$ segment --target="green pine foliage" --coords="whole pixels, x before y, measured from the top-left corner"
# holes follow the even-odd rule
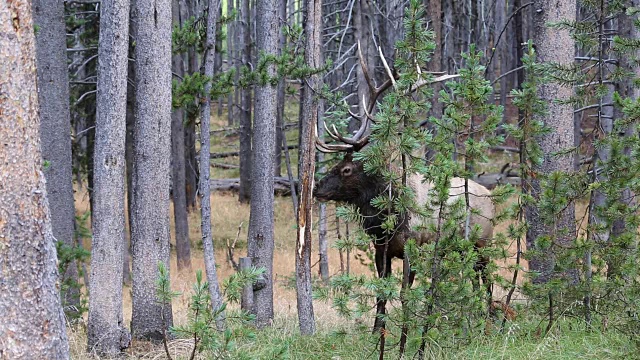
[[[256,316],[242,311],[227,311],[228,304],[239,304],[241,289],[248,284],[254,284],[263,274],[264,270],[253,268],[239,271],[224,281],[222,285],[224,302],[220,308],[212,309],[208,282],[203,280],[202,271],[196,271],[196,281],[193,286],[189,306],[188,323],[170,328],[170,335],[179,338],[192,339],[194,344],[190,359],[194,358],[196,354],[205,353],[209,358],[222,359],[236,359],[242,353],[235,347],[239,340],[248,341],[256,337],[250,326]],[[182,294],[171,290],[168,272],[164,264],[160,262],[158,266],[159,273],[156,288],[157,301],[164,306]],[[224,315],[227,321],[226,328],[218,328],[215,320]],[[167,357],[171,359],[168,349],[169,334],[165,334],[163,339]]]

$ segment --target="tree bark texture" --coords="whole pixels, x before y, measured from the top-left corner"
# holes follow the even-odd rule
[[[199,192],[201,199],[201,231],[206,274],[209,285],[209,289],[212,306],[215,311],[222,306],[222,299],[219,287],[211,228],[211,217],[210,184],[209,180],[210,176],[209,154],[210,150],[210,129],[211,99],[209,94],[211,89],[211,83],[209,82],[205,85],[203,97],[204,101],[201,108],[200,170]],[[209,0],[209,9],[207,17],[207,24],[205,53],[204,60],[204,75],[207,77],[213,77],[215,58],[216,28],[218,9],[220,6],[220,0]],[[218,328],[222,328],[224,324],[222,316],[216,319]]]
[[[239,201],[242,203],[248,203],[251,197],[252,135],[252,95],[250,86],[241,90],[240,131],[240,180]],[[242,52],[242,64],[245,66],[250,66],[251,58],[251,22],[249,0],[241,0],[241,7],[240,11],[242,22],[238,28],[240,42],[238,47]]]
[[[534,168],[535,172],[541,175],[547,175],[555,171],[573,172],[573,155],[553,156],[554,152],[574,147],[573,114],[573,107],[569,104],[559,104],[555,100],[566,100],[573,95],[572,88],[553,83],[549,83],[539,86],[539,96],[548,106],[547,115],[537,118],[551,128],[550,133],[540,138],[539,141],[544,157],[542,164]],[[536,46],[538,63],[553,62],[563,65],[573,64],[574,58],[574,42],[570,35],[568,30],[558,30],[547,27],[547,22],[556,22],[561,20],[574,21],[576,17],[576,1],[557,1],[535,0],[534,5],[536,11],[535,18],[534,42]],[[554,274],[554,261],[553,249],[559,246],[570,246],[575,237],[575,209],[571,203],[562,213],[557,221],[557,235],[551,248],[541,256],[533,258],[529,261],[529,269],[541,273],[533,282],[542,283],[549,281]],[[549,235],[555,233],[552,225],[544,224],[540,216],[538,206],[529,206],[526,210],[526,218],[530,227],[527,233],[527,249],[535,249],[535,240],[542,235]],[[541,183],[538,176],[531,180],[531,195],[538,200],[541,194]]]
[[[125,153],[126,169],[127,202],[128,230],[127,234],[128,240],[123,250],[124,254],[123,273],[123,283],[130,286],[132,282],[131,265],[132,261],[131,246],[132,234],[131,227],[133,194],[133,189],[132,180],[133,176],[134,146],[135,110],[136,92],[134,84],[136,83],[135,61],[128,61],[127,103]],[[129,29],[129,57],[135,60],[135,48],[133,39],[137,38],[137,19],[136,0],[130,0]]]
[[[253,266],[266,269],[264,275],[266,286],[254,292],[254,307],[253,312],[256,316],[256,326],[260,328],[270,325],[273,319],[273,279],[272,275],[274,240],[274,231],[273,227],[274,215],[274,204],[273,181],[274,165],[273,156],[274,152],[277,109],[277,93],[276,88],[268,83],[263,85],[257,85],[255,92],[255,118],[252,147],[253,151],[253,159],[251,169],[251,196],[250,219],[248,234],[248,254],[252,259]],[[256,18],[257,38],[257,50],[267,55],[277,56],[278,52],[278,38],[279,30],[277,12],[277,2],[270,0],[256,0],[256,12],[261,15]],[[267,74],[271,77],[276,75],[274,63],[267,66]]]
[[[127,81],[129,0],[104,0],[101,4],[101,16],[97,95],[96,131],[94,167],[94,189],[92,221],[93,239],[92,243],[88,332],[88,349],[100,354],[115,355],[129,345],[129,333],[123,326],[122,301],[122,286],[125,237],[125,156]]]
[[[178,270],[191,270],[191,246],[189,236],[188,217],[186,195],[186,180],[184,134],[184,125],[185,115],[183,109],[173,109],[171,122],[172,172],[172,194],[174,209],[175,233],[175,240]],[[174,54],[172,58],[172,71],[182,77],[185,75],[185,68],[182,54]],[[173,25],[176,26],[182,25],[183,20],[180,15],[180,4],[179,0],[172,0],[172,11]]]
[[[302,99],[302,132],[301,149],[300,198],[297,215],[296,274],[297,304],[300,330],[303,335],[312,335],[315,331],[315,326],[312,297],[311,274],[311,260],[313,195],[315,168],[315,138],[319,106],[315,91],[321,88],[321,77],[315,73],[307,81],[308,86]],[[321,68],[322,32],[322,0],[306,0],[305,41],[305,64],[311,68]]]
[[[54,239],[70,247],[75,247],[75,215],[72,178],[71,129],[69,103],[69,77],[67,65],[66,42],[66,32],[64,18],[64,4],[56,0],[34,0],[33,5],[34,23],[40,28],[36,33],[36,54],[38,77],[38,92],[40,109],[40,129],[43,160],[49,164],[44,169]],[[71,286],[64,295],[63,304],[78,308],[80,304],[79,289]],[[61,278],[77,282],[78,273],[76,263],[72,262]]]
[[[329,240],[327,236],[328,232],[327,215],[327,210],[326,203],[322,202],[319,206],[318,235],[319,251],[319,263],[321,279],[326,283],[328,283],[330,275],[329,269],[328,248]],[[316,127],[317,131],[317,135],[320,139],[324,137],[325,101],[320,99],[318,102],[318,115]],[[317,152],[317,160],[321,167],[319,171],[320,175],[326,173],[326,168],[323,164],[325,159],[325,154],[321,152]]]
[[[171,147],[170,143],[171,123],[171,0],[136,0],[137,19],[136,58],[136,89],[134,145],[134,161],[132,183],[133,193],[131,226],[132,232],[133,275],[131,328],[133,336],[137,338],[161,339],[166,328],[172,325],[171,303],[164,307],[157,301],[156,290],[156,282],[158,278],[158,265],[161,261],[169,271],[169,182]]]
[[[30,1],[7,1],[1,0],[0,7],[0,140],[2,145],[0,153],[0,270],[0,359],[66,359],[70,357],[63,313],[59,296],[58,269],[44,175],[40,139],[40,120],[38,114],[38,95],[36,85],[36,48]]]
[[[628,16],[623,15],[618,19],[619,35],[627,38],[640,39],[640,30],[634,26],[634,19]],[[640,89],[636,86],[634,86],[632,77],[616,83],[615,89],[623,99],[629,97],[633,99],[640,99]],[[640,76],[640,68],[634,64],[633,60],[637,55],[637,51],[627,56],[621,56],[618,60],[618,65],[626,71],[633,72],[636,77]],[[620,201],[630,208],[638,205],[629,187],[621,190],[620,195]],[[626,231],[627,224],[624,219],[618,219],[613,222],[611,232],[612,237],[616,237],[621,235]],[[619,266],[618,262],[614,259],[607,260],[608,276],[620,275],[618,270]],[[636,126],[628,126],[622,136],[629,137],[636,135]],[[640,0],[632,0],[627,3],[628,7],[636,7],[640,6]],[[619,119],[623,116],[617,106],[614,112],[614,118]],[[632,244],[632,253],[626,256],[636,256],[637,246],[637,239],[635,244]],[[625,150],[625,155],[630,156],[631,150],[628,146]]]
[[[282,166],[282,162],[283,140],[286,134],[285,129],[284,108],[285,110],[285,90],[286,88],[284,79],[280,79],[277,90],[277,112],[276,135],[275,149],[274,168],[274,176],[278,177],[282,176],[281,168]],[[278,8],[279,17],[284,22],[286,18],[287,0],[280,0]],[[281,55],[286,45],[286,37],[284,31],[279,31],[279,51]]]

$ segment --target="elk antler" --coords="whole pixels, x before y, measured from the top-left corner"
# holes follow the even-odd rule
[[[368,142],[370,136],[366,135],[370,122],[376,122],[372,114],[378,98],[381,94],[392,86],[396,89],[396,80],[400,77],[397,73],[389,67],[381,48],[378,47],[379,54],[388,77],[386,81],[379,86],[376,85],[373,79],[370,75],[362,53],[360,42],[358,40],[358,53],[359,61],[369,92],[368,103],[365,94],[362,98],[362,108],[364,115],[357,114],[348,109],[348,112],[350,116],[360,121],[360,127],[352,137],[345,137],[340,134],[334,124],[330,130],[325,123],[324,126],[326,132],[334,141],[341,142],[341,144],[327,144],[316,136],[316,146],[319,151],[326,153],[360,151]],[[429,79],[420,79],[413,85],[409,91],[413,91],[425,85],[448,80],[460,76],[458,75],[449,75],[439,72],[426,72],[433,75],[442,75],[435,78]],[[416,65],[420,74],[422,73],[418,65]]]

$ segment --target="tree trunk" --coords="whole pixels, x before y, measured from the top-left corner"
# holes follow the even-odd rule
[[[273,279],[272,275],[274,240],[274,232],[273,228],[274,214],[273,171],[274,165],[273,156],[274,152],[277,109],[277,92],[275,87],[268,84],[256,86],[255,123],[253,135],[253,156],[251,178],[251,208],[248,235],[248,253],[252,260],[253,267],[264,268],[265,287],[254,292],[254,307],[253,312],[256,316],[256,326],[260,328],[270,325],[273,319]],[[277,14],[277,2],[270,0],[256,0],[256,12],[261,15],[256,18],[257,38],[257,48],[259,53],[276,56],[278,52],[278,42],[279,24]],[[275,76],[275,65],[271,64],[267,68],[268,76]]]
[[[220,309],[223,303],[220,292],[216,268],[215,252],[212,240],[211,225],[211,217],[210,184],[209,180],[210,172],[209,157],[210,145],[210,131],[209,126],[211,111],[211,100],[209,95],[211,88],[211,84],[209,81],[204,88],[204,93],[202,97],[204,101],[201,107],[200,169],[199,193],[201,198],[201,231],[206,274],[209,285],[209,289],[212,306],[214,311]],[[216,27],[218,11],[220,4],[220,0],[208,0],[209,8],[207,19],[206,45],[204,59],[204,75],[209,78],[213,76],[215,58],[214,54],[216,41]],[[223,317],[219,316],[216,320],[218,328],[222,328],[224,325]]]
[[[248,203],[251,196],[251,182],[252,138],[252,123],[251,118],[252,96],[250,87],[246,87],[241,90],[240,133],[240,180],[239,201],[242,203]],[[242,50],[242,64],[245,66],[250,66],[251,58],[251,38],[250,13],[249,0],[241,0],[241,14],[242,22],[238,29],[240,42],[238,48]]]
[[[303,335],[312,335],[315,331],[315,326],[312,297],[311,276],[311,260],[313,195],[315,168],[315,136],[318,119],[318,99],[315,94],[321,87],[321,78],[317,73],[306,79],[307,88],[302,99],[303,106],[302,121],[301,161],[300,186],[300,197],[297,215],[296,274],[297,304],[300,330]],[[306,42],[305,47],[305,64],[311,68],[321,68],[322,32],[322,0],[306,0],[305,27]]]
[[[40,129],[43,160],[47,163],[44,170],[54,239],[70,247],[75,247],[75,214],[72,179],[71,129],[69,103],[69,77],[67,65],[66,42],[66,32],[64,18],[64,4],[56,0],[34,0],[33,5],[34,23],[40,28],[36,33],[36,49],[38,77],[38,93],[40,109]],[[78,287],[72,286],[63,293],[63,305],[77,310],[80,306],[80,293]],[[77,284],[78,276],[77,267],[75,261],[69,264],[62,280]]]
[[[88,330],[88,348],[100,354],[116,355],[129,346],[129,332],[123,327],[122,300],[123,257],[125,241],[125,157],[128,38],[129,0],[103,0],[101,10],[97,99],[95,156],[94,163],[94,194],[92,220],[93,239],[92,244]]]
[[[184,270],[191,271],[191,246],[189,236],[188,218],[186,196],[184,129],[184,110],[180,109],[173,109],[171,124],[172,169],[172,194],[174,209],[175,231],[175,239],[177,259],[177,266],[179,271]],[[182,54],[174,54],[172,58],[172,71],[184,78],[185,68]],[[172,0],[172,17],[174,26],[182,24],[183,20],[180,15],[180,5],[178,0]]]
[[[127,208],[128,228],[127,236],[128,240],[123,249],[124,254],[123,271],[123,283],[127,285],[131,285],[132,278],[131,269],[131,244],[132,234],[131,229],[132,207],[133,191],[132,180],[133,176],[134,138],[133,136],[135,123],[135,87],[131,84],[136,82],[135,69],[135,61],[128,61],[128,77],[126,119],[125,159],[126,163]],[[136,0],[131,0],[130,5],[129,30],[130,39],[129,42],[129,57],[135,60],[135,49],[133,45],[136,37],[136,26],[137,22],[136,15]]]
[[[134,145],[134,164],[132,181],[133,195],[131,220],[133,265],[132,314],[131,330],[136,338],[161,339],[163,334],[172,323],[171,303],[165,306],[158,303],[156,295],[156,282],[158,278],[158,263],[163,262],[169,271],[169,182],[171,147],[170,143],[171,125],[171,2],[167,0],[136,0],[137,19],[136,56],[136,93]]]
[[[8,359],[69,359],[69,349],[63,313],[57,284],[58,276],[55,241],[52,231],[41,152],[36,79],[35,40],[30,1],[2,1],[0,3],[0,30],[0,104],[0,143],[2,147],[0,154],[0,235],[0,312],[0,357]]]
[[[195,112],[190,112],[186,114],[187,118],[185,129],[185,150],[186,194],[187,208],[191,211],[195,209],[196,205],[196,194],[198,186],[198,165],[196,159],[196,121],[199,114]],[[190,47],[187,52],[188,64],[188,73],[193,74],[199,70],[198,61],[198,56],[194,47]],[[201,11],[198,0],[187,0],[188,4],[187,9],[188,16],[197,18],[201,15]]]
[[[326,202],[319,203],[318,237],[319,249],[319,260],[320,274],[321,278],[325,284],[328,284],[330,275],[329,269],[327,227],[327,213]],[[320,138],[323,138],[324,132],[325,102],[321,98],[318,102],[318,115],[316,127],[318,134],[316,135]],[[317,159],[321,167],[319,171],[320,175],[326,173],[326,169],[324,165],[325,154],[321,152],[317,152]],[[324,62],[323,61],[322,51],[320,51],[320,63]],[[315,144],[311,144],[311,146],[315,146]]]
[[[227,65],[227,70],[237,66],[235,59],[235,30],[237,22],[235,20],[227,23],[226,27],[227,31],[226,37]],[[234,100],[235,91],[228,94],[227,99],[227,122],[228,126],[233,126],[235,121]],[[227,3],[226,16],[230,16],[232,14],[234,7],[234,0],[228,0]]]
[[[427,13],[431,19],[430,27],[434,32],[434,39],[436,46],[431,60],[428,65],[429,71],[437,72],[442,71],[442,56],[443,52],[442,39],[442,0],[429,0],[428,3]],[[429,115],[439,119],[442,117],[443,111],[443,105],[439,98],[440,97],[439,92],[442,88],[442,84],[436,82],[433,86],[433,93],[432,104]],[[428,160],[434,159],[435,154],[432,149],[428,148],[426,150],[425,158]],[[427,128],[432,131],[434,130],[431,122],[427,122]]]
[[[285,82],[283,77],[278,83],[277,94],[277,113],[276,136],[275,148],[274,171],[274,176],[278,177],[282,176],[281,168],[282,164],[283,138],[284,139],[286,135],[284,125],[285,121],[284,119],[285,97]],[[286,20],[287,0],[280,0],[278,8],[278,15],[281,19]],[[281,56],[286,45],[286,37],[284,31],[279,31],[279,49]]]
[[[541,175],[548,175],[555,171],[562,171],[568,173],[573,172],[573,156],[569,155],[557,156],[552,155],[556,152],[573,147],[574,143],[573,118],[573,106],[569,104],[559,104],[556,100],[566,101],[573,95],[572,88],[553,83],[549,83],[539,86],[539,96],[548,106],[547,115],[537,118],[553,131],[538,140],[544,157],[542,164],[533,168],[535,172]],[[534,43],[536,44],[537,59],[540,63],[553,62],[563,65],[573,64],[574,58],[574,42],[570,35],[568,30],[558,30],[547,27],[547,22],[568,21],[574,21],[576,17],[576,1],[550,2],[543,0],[536,0],[533,5],[537,11],[535,17]],[[556,225],[558,229],[567,230],[563,233],[557,233],[553,246],[542,255],[532,258],[529,262],[530,269],[541,274],[533,280],[536,284],[549,281],[554,274],[554,268],[555,260],[553,252],[554,248],[570,246],[575,238],[575,209],[571,203],[560,215]],[[539,236],[554,234],[553,226],[544,224],[540,216],[538,206],[527,206],[526,213],[527,221],[530,227],[527,233],[527,249],[535,249],[535,241]],[[535,199],[539,199],[541,195],[541,184],[539,176],[531,179],[531,194]]]
[[[634,19],[629,16],[621,15],[618,20],[619,32],[619,36],[627,38],[636,39],[640,39],[640,30],[634,24]],[[630,77],[616,83],[616,90],[622,98],[640,99],[640,89],[634,85],[633,78]],[[637,51],[625,56],[621,56],[618,60],[618,66],[624,70],[634,73],[636,77],[640,76],[640,69],[635,65],[633,60],[637,55]],[[631,208],[638,204],[629,188],[625,188],[620,191],[620,201],[626,206]],[[626,230],[627,225],[625,219],[621,218],[614,221],[612,225],[611,234],[613,239],[622,235]],[[620,275],[625,275],[619,273],[619,260],[615,259],[608,259],[607,264],[607,273],[608,277]],[[629,137],[636,136],[636,130],[635,126],[627,126],[625,133],[620,136]],[[622,119],[622,114],[617,106],[614,111],[614,119]],[[636,7],[640,6],[640,0],[634,0],[629,2],[628,7]],[[625,255],[627,256],[636,256],[635,251],[637,244],[632,244],[632,252]],[[631,156],[631,147],[625,147],[625,156]]]

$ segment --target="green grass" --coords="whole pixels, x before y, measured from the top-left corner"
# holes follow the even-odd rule
[[[585,331],[584,327],[569,320],[563,320],[545,337],[538,336],[534,330],[536,324],[519,322],[508,324],[505,333],[495,332],[467,342],[456,342],[448,340],[438,343],[430,343],[425,357],[429,359],[590,359],[640,359],[639,348],[629,338],[615,331],[602,332],[597,330]],[[327,324],[319,324],[320,330],[316,335],[309,337],[300,336],[294,325],[298,319],[277,319],[273,328],[257,331],[255,340],[238,343],[237,352],[234,356],[238,358],[259,359],[378,359],[377,337],[364,330],[359,330],[354,326],[337,325],[333,328],[327,328]],[[399,357],[395,337],[390,337],[387,343],[388,352],[384,358],[395,359]],[[413,359],[420,341],[416,334],[411,334],[406,358]]]

